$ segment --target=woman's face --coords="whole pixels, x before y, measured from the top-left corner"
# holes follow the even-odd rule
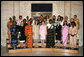
[[[50,24],[52,24],[52,21],[49,21]]]
[[[30,25],[30,21],[28,21],[27,24]]]
[[[59,21],[57,21],[58,26],[59,25]]]
[[[55,15],[54,17],[53,15],[53,19],[56,19]]]
[[[60,20],[63,21],[62,17]]]
[[[66,22],[64,22],[64,25],[66,25]]]
[[[69,20],[68,19],[67,15],[65,18],[65,21]]]
[[[22,22],[25,23],[26,23],[26,19],[25,21]]]
[[[73,22],[73,18],[72,19],[71,17],[70,22]]]
[[[48,20],[44,19],[45,22]]]
[[[15,17],[12,19],[15,20],[17,18]]]
[[[47,18],[48,20],[48,15]]]
[[[40,16],[41,21],[43,18],[43,16]]]
[[[19,17],[20,20],[22,20],[22,17]]]
[[[38,23],[38,21],[36,21],[36,26]]]
[[[43,25],[46,23],[42,22],[42,26]]]
[[[16,25],[15,21],[14,23],[13,21],[13,25]]]
[[[12,21],[12,18],[10,18],[10,21]]]
[[[74,27],[74,23],[72,23],[72,27]]]
[[[60,16],[58,16],[58,19],[60,19]]]
[[[74,16],[74,19],[78,17]]]

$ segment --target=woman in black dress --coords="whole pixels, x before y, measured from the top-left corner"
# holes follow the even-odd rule
[[[61,33],[62,27],[59,22],[60,21],[57,21],[57,25],[55,30],[56,34],[56,36],[57,46],[59,46],[61,39],[61,35],[62,37]]]
[[[23,26],[21,26],[20,30],[20,34],[19,38],[21,46],[22,47],[23,47],[23,43],[26,42],[25,30],[25,26],[27,25],[26,20],[27,19],[23,19]]]

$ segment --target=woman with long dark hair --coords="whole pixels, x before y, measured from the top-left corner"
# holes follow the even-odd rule
[[[77,33],[77,27],[75,26],[75,22],[71,22],[71,26],[69,30],[70,40],[70,44],[71,48],[75,48],[76,47],[76,43]]]
[[[66,47],[67,45],[68,38],[68,34],[69,28],[67,24],[67,20],[66,22],[65,20],[62,28],[62,39],[63,47]]]
[[[35,20],[35,24],[33,26],[33,33],[34,37],[35,47],[37,47],[37,45],[39,34],[39,29],[38,20]]]
[[[61,27],[59,20],[57,20],[57,25],[55,30],[56,34],[56,36],[57,46],[61,45],[60,44],[62,33],[61,35],[62,30],[61,32],[62,28],[62,25]]]
[[[28,20],[27,24],[29,24],[25,26],[25,30],[26,42],[26,47],[32,48],[33,44],[32,37],[32,33],[33,35],[32,29],[31,20]]]
[[[42,45],[43,48],[44,46],[44,42],[46,38],[47,32],[47,26],[46,26],[44,21],[42,21],[42,25],[40,27],[40,37]]]

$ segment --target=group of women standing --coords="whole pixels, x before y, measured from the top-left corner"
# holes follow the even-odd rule
[[[35,17],[33,17],[29,19],[28,20],[28,16],[27,15],[27,19],[22,20],[22,16],[19,17],[19,21],[16,21],[14,17],[12,21],[12,18],[10,18],[10,20],[7,25],[8,29],[8,34],[10,42],[13,48],[14,46],[14,49],[17,45],[18,39],[19,39],[21,43],[24,42],[23,40],[25,40],[25,42],[26,47],[30,47],[29,48],[33,47],[33,43],[35,42],[35,47],[39,46],[37,45],[39,37],[40,34],[41,44],[42,45],[40,46],[45,47],[44,42],[46,42],[46,46],[47,48],[51,48],[55,47],[55,43],[57,43],[56,47],[57,45],[57,48],[60,44],[61,41],[63,45],[63,47],[66,47],[67,45],[68,38],[70,38],[70,43],[71,47],[74,47],[75,49],[76,45],[76,39],[77,31],[76,24],[74,20],[69,23],[68,24],[67,19],[66,17],[63,21],[63,17],[59,15],[56,21],[56,17],[55,15],[51,18],[53,19],[49,19],[47,15],[45,19],[42,15],[41,15],[39,20],[34,18]],[[19,25],[17,24],[18,22],[19,24]],[[21,44],[22,46],[24,45],[22,44]]]

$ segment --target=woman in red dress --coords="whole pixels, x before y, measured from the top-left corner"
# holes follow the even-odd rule
[[[31,47],[33,46],[32,35],[33,34],[32,31],[32,26],[30,22],[30,20],[28,20],[27,24],[29,24],[25,26],[25,30],[26,42],[26,47],[32,48]]]
[[[12,18],[10,16],[9,20],[11,21],[8,21],[7,26],[8,30],[7,34],[8,33],[9,42],[11,43],[11,36],[10,31],[10,27],[12,24]]]

